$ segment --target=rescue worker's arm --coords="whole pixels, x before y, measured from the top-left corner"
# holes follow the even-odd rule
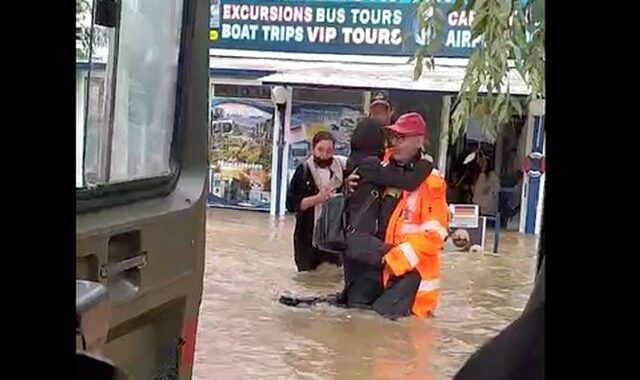
[[[431,255],[438,255],[442,250],[447,233],[449,208],[446,203],[446,185],[441,177],[433,175],[426,180],[426,189],[421,191],[428,192],[428,199],[422,199],[421,206],[422,224],[403,224],[403,230],[404,240],[388,252],[383,259],[391,273],[396,276],[400,276],[414,269],[423,257]]]
[[[433,164],[427,160],[420,160],[409,170],[389,164],[383,167],[376,157],[367,157],[362,163],[359,170],[364,180],[379,186],[385,186],[403,189],[403,190],[412,191],[416,190],[423,181],[429,176],[433,169]]]

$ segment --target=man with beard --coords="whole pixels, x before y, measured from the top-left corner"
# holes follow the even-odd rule
[[[339,160],[334,157],[335,140],[329,131],[319,131],[312,140],[312,155],[305,161],[298,166],[291,180],[287,196],[286,204],[288,211],[296,214],[296,223],[294,233],[294,259],[299,272],[314,270],[322,263],[326,262],[341,266],[339,255],[318,249],[314,241],[314,230],[321,213],[323,203],[329,200],[332,195],[342,186],[343,178],[343,167]]]

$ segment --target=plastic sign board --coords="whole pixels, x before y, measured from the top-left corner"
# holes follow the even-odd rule
[[[452,219],[449,224],[451,228],[477,228],[479,224],[479,206],[472,204],[453,204],[449,206],[452,215]]]
[[[417,12],[418,4],[409,0],[387,1],[324,1],[294,0],[290,1],[260,0],[212,0],[210,8],[210,48],[322,54],[370,55],[389,56],[410,56],[428,40],[427,32],[420,30]],[[478,38],[472,39],[471,28],[475,14],[465,11],[450,11],[456,0],[438,0],[435,9],[429,9],[420,15],[424,20],[438,16],[443,27],[435,55],[439,57],[469,57],[476,46],[482,41]]]

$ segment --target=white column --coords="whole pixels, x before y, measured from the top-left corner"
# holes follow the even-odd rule
[[[285,215],[286,211],[286,202],[289,180],[289,163],[290,141],[290,132],[292,109],[292,100],[293,90],[291,87],[287,87],[287,101],[285,107],[285,116],[284,125],[285,135],[282,164],[281,193],[281,215]]]
[[[542,174],[540,181],[540,187],[538,201],[536,220],[535,227],[535,234],[538,235],[541,233],[542,222],[543,208],[543,203],[545,192],[545,186],[546,174]],[[546,135],[544,139],[543,151],[543,155],[547,156],[546,155]]]
[[[279,163],[277,155],[278,149],[278,141],[280,130],[280,116],[278,111],[277,106],[274,105],[274,110],[272,142],[272,152],[270,192],[270,215],[274,216],[276,211],[276,196],[278,179],[276,178],[277,174],[277,168]]]

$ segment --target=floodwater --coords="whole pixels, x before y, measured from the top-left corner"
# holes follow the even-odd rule
[[[330,265],[322,266],[314,273],[297,274],[292,256],[292,233],[295,220],[289,216],[278,222],[266,214],[231,210],[208,210],[207,247],[203,297],[200,315],[194,371],[194,380],[279,379],[332,379],[429,380],[450,379],[476,349],[520,315],[532,289],[535,269],[536,238],[513,233],[501,233],[499,255],[476,253],[443,253],[440,303],[433,319],[421,320],[409,318],[395,322],[386,320],[368,311],[348,310],[327,306],[305,309],[286,307],[276,301],[284,290],[297,295],[322,294],[339,291],[341,287],[341,270]],[[486,246],[492,247],[491,232]]]

